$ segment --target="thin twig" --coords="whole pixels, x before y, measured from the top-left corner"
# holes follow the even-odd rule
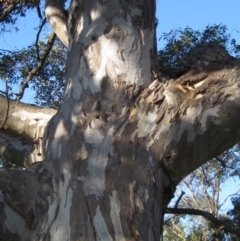
[[[202,178],[202,182],[204,182],[204,180],[207,184],[207,185],[204,183],[202,183],[202,184],[204,195],[207,199],[208,200],[210,212],[213,212],[214,208],[213,210],[213,197],[210,196],[207,190],[207,189],[210,185],[210,182],[212,181],[209,181],[207,176],[204,170],[203,166],[201,167],[203,176],[201,174]]]
[[[12,53],[21,52],[19,51],[13,51],[2,49],[0,49],[0,51],[8,52],[14,54]]]
[[[182,197],[185,193],[184,191],[181,191],[181,193],[176,202],[174,208],[177,208],[180,201]]]
[[[188,185],[190,184],[186,182],[188,181],[183,180],[185,181],[183,181],[186,186],[188,189],[191,195],[191,198],[194,203],[195,204],[197,208],[201,209],[201,208],[198,202],[194,196],[194,190],[193,190],[191,185]]]
[[[24,92],[27,87],[30,80],[39,73],[39,71],[43,68],[45,61],[49,54],[51,50],[54,43],[55,37],[56,39],[56,34],[54,33],[52,33],[49,38],[48,41],[48,42],[40,59],[36,68],[35,68],[31,71],[30,72],[22,85],[20,90],[16,98],[17,102],[20,101],[23,96]]]
[[[223,204],[220,204],[218,208],[220,209],[226,202],[229,198],[236,195],[240,193],[240,189],[234,193],[227,196],[222,203]]]
[[[15,4],[10,4],[4,11],[1,15],[0,13],[0,22],[5,20],[3,19],[6,18],[6,17],[10,12],[14,10]]]
[[[35,44],[36,48],[37,56],[37,60],[40,61],[39,50],[38,43],[40,35],[41,32],[43,27],[46,23],[46,19],[45,17],[41,24],[39,28],[39,31],[37,32]]]
[[[225,231],[236,235],[240,237],[240,230],[234,228],[229,225],[226,224],[226,221],[222,221],[215,217],[214,216],[214,215],[208,212],[197,209],[181,209],[167,208],[165,212],[165,213],[172,214],[184,214],[193,215],[197,215],[201,216],[214,223],[220,226]]]
[[[220,165],[224,168],[229,168],[226,164],[221,158],[217,157],[213,158],[222,164]]]
[[[39,5],[39,3],[36,7],[38,15],[38,16],[42,21],[43,18],[42,17],[41,10]]]

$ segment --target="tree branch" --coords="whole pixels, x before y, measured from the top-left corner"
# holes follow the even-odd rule
[[[220,161],[220,163],[223,169],[224,168],[228,168],[226,164],[223,160],[218,157],[215,157],[215,158],[219,163]]]
[[[4,19],[10,12],[14,10],[14,6],[16,6],[14,4],[10,4],[4,11],[0,16],[0,22],[4,21]]]
[[[46,24],[46,19],[45,17],[41,24],[39,28],[39,31],[37,32],[35,44],[36,48],[37,56],[38,61],[40,61],[39,50],[38,43],[40,34],[44,25]]]
[[[144,110],[140,113],[141,109],[136,110],[139,116],[145,114],[149,121],[152,132],[149,136],[148,148],[152,151],[156,152],[160,161],[176,183],[180,181],[191,172],[209,160],[219,155],[239,141],[239,119],[238,115],[240,106],[239,90],[240,70],[240,60],[234,58],[229,55],[219,47],[202,46],[195,49],[196,56],[189,54],[191,61],[190,70],[183,75],[176,79],[168,80],[158,85],[153,82],[148,89],[141,93],[137,105],[145,104],[155,114],[151,120]],[[165,152],[159,153],[158,149],[165,147]],[[169,159],[170,153],[176,153],[173,159]],[[214,61],[208,56],[213,57]],[[214,143],[211,141],[214,137]],[[154,90],[150,89],[154,86]],[[149,90],[149,94],[145,93]],[[163,112],[163,105],[165,111]],[[188,165],[186,168],[186,161]]]
[[[8,52],[12,54],[14,53],[18,53],[20,51],[13,51],[2,49],[0,49],[0,51]]]
[[[195,197],[194,193],[194,189],[193,191],[192,186],[188,185],[190,184],[184,180],[185,181],[183,181],[186,186],[188,189],[191,195],[191,198],[193,202],[196,206],[196,207],[201,208],[198,202]]]
[[[181,191],[181,193],[176,202],[174,208],[176,209],[177,208],[180,201],[182,197],[185,193],[184,191]]]
[[[29,7],[35,7],[37,8],[38,16],[42,19],[41,13],[40,11],[39,2],[41,2],[37,0],[31,1],[27,1],[13,0],[9,1],[3,0],[4,1],[0,1],[3,6],[7,8],[0,14],[0,22],[4,21],[7,16],[8,15],[14,10],[17,8],[22,8],[23,4],[28,6]]]
[[[41,57],[36,68],[35,68],[30,72],[22,85],[20,90],[18,94],[17,95],[17,101],[21,100],[21,99],[23,96],[25,90],[28,86],[29,81],[36,75],[37,75],[42,68],[43,68],[45,61],[49,54],[51,50],[54,43],[54,42],[56,35],[55,33],[52,33],[49,37],[47,44]]]
[[[224,200],[218,207],[219,210],[226,202],[229,198],[234,196],[240,193],[240,189],[234,193],[227,196]]]
[[[46,0],[45,9],[45,14],[48,21],[51,26],[58,37],[67,48],[68,44],[68,39],[67,22],[67,18],[65,14],[64,5],[65,0],[54,0],[56,1],[50,0]]]
[[[29,140],[33,141],[39,138],[42,138],[45,128],[48,122],[52,117],[52,116],[56,114],[56,110],[48,108],[44,108],[33,105],[29,105],[21,103],[16,103],[15,101],[9,100],[10,105],[9,110],[9,114],[6,122],[2,127],[2,131],[10,134],[14,136],[20,136]],[[5,97],[0,94],[0,125],[4,121],[6,113]]]
[[[225,222],[220,220],[212,215],[211,213],[196,209],[181,209],[171,208],[167,208],[165,212],[165,213],[172,214],[184,214],[193,215],[197,215],[201,216],[214,223],[220,226],[224,231],[229,232],[236,235],[240,237],[240,230],[233,228],[225,223]]]

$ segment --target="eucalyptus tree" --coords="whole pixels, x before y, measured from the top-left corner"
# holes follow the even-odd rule
[[[239,181],[240,174],[239,151],[239,144],[219,156],[211,160],[200,167],[184,178],[177,188],[175,200],[173,199],[166,211],[164,231],[164,240],[200,240],[204,241],[211,240],[232,240],[231,237],[240,237],[237,220],[238,206],[237,202],[240,191],[236,188],[235,192],[224,194],[224,187],[230,186],[230,183]],[[231,197],[234,205],[234,210],[227,209],[227,204]],[[177,213],[174,215],[169,213]]]
[[[172,197],[177,184],[193,170],[230,147],[239,141],[239,60],[230,56],[224,47],[212,43],[196,46],[184,61],[180,74],[171,78],[162,78],[157,65],[155,5],[155,0],[122,1],[94,0],[87,1],[73,0],[70,4],[68,15],[64,9],[64,2],[59,0],[47,0],[45,14],[56,34],[67,48],[66,79],[63,101],[58,111],[21,103],[22,92],[16,96],[16,101],[1,97],[0,107],[1,135],[1,155],[10,160],[17,158],[25,162],[33,160],[44,160],[35,164],[28,170],[0,170],[0,215],[1,219],[0,239],[8,240],[159,240],[162,230],[164,211]],[[39,57],[39,66],[43,63],[46,51]],[[53,34],[49,40],[52,45]],[[34,74],[40,67],[36,67]]]

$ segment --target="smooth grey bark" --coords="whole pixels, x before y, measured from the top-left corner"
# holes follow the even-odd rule
[[[127,1],[92,1],[72,1],[69,13],[68,26],[68,40],[67,80],[64,100],[58,112],[49,122],[43,137],[44,161],[34,165],[31,171],[11,173],[2,172],[1,193],[1,235],[17,240],[159,240],[160,236],[164,209],[172,197],[176,185],[191,171],[239,141],[240,126],[239,103],[239,61],[232,58],[223,50],[213,46],[202,46],[189,56],[187,72],[179,78],[165,81],[158,79],[155,73],[156,50],[155,41],[155,2],[151,0],[133,2]],[[30,209],[24,214],[20,212],[22,204]],[[16,184],[11,181],[16,175],[21,176]],[[21,199],[25,192],[32,198]],[[27,220],[33,220],[34,225],[30,225]],[[17,198],[11,188],[17,191]]]
[[[56,114],[56,110],[38,107],[33,105],[29,105],[22,103],[18,103],[11,100],[7,100],[4,96],[0,95],[0,127],[1,125],[0,134],[0,157],[15,164],[29,168],[33,163],[43,160],[42,144],[42,140],[44,132],[49,120]]]

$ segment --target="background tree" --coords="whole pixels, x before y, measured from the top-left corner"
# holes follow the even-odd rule
[[[239,147],[238,145],[233,148],[225,152],[220,156],[208,162],[196,170],[183,180],[179,185],[177,192],[180,199],[176,207],[174,207],[176,201],[173,200],[171,205],[175,208],[170,208],[166,211],[170,213],[176,209],[181,209],[185,211],[185,215],[175,216],[171,215],[167,215],[165,224],[166,232],[164,239],[171,240],[171,237],[179,237],[175,240],[230,240],[231,232],[229,234],[228,226],[234,229],[238,230],[237,223],[232,222],[233,219],[229,217],[229,212],[226,212],[226,207],[223,206],[229,198],[238,194],[240,190],[238,190],[230,195],[225,197],[220,198],[221,191],[224,190],[224,185],[232,179],[239,181]],[[219,223],[215,223],[210,219],[208,219],[207,213],[219,220]],[[201,210],[203,216],[191,216],[194,215],[201,215]],[[184,195],[180,196],[182,193],[184,189]],[[189,214],[193,215],[187,215],[189,210]],[[236,209],[238,207],[234,205]]]
[[[240,224],[240,195],[237,195],[235,196],[231,199],[233,206],[233,207],[228,213],[229,217],[230,215],[231,222],[227,221],[236,228],[238,228]],[[235,241],[239,240],[239,237],[236,236],[232,234],[230,234],[231,238],[231,240]]]
[[[44,18],[42,17],[40,1],[36,0],[28,0],[24,1],[16,0],[1,0],[0,9],[0,19],[1,25],[0,32],[12,31],[13,26],[15,31],[18,31],[18,28],[14,26],[19,17],[25,17],[28,11],[33,9],[36,8],[39,17],[40,19]]]
[[[158,54],[159,66],[159,70],[164,76],[168,76],[172,78],[176,77],[189,70],[190,66],[186,65],[186,63],[189,64],[188,56],[191,51],[199,45],[212,44],[216,44],[221,46],[228,50],[229,54],[238,58],[240,57],[240,46],[233,37],[232,39],[228,31],[227,26],[219,24],[221,25],[209,25],[202,31],[192,29],[188,27],[184,29],[178,28],[180,29],[173,30],[168,33],[164,33],[160,38],[160,41],[165,41],[166,45],[161,49],[159,50]]]
[[[1,155],[10,160],[19,159],[24,165],[27,161],[44,159],[27,170],[1,170],[0,181],[1,229],[0,238],[7,240],[135,240],[159,240],[162,226],[163,212],[171,199],[176,186],[187,174],[239,141],[239,85],[239,60],[230,56],[224,48],[216,44],[199,45],[189,53],[182,75],[173,79],[163,78],[158,75],[155,35],[155,1],[147,0],[135,2],[116,1],[113,5],[107,1],[72,1],[68,17],[65,13],[63,1],[46,1],[46,15],[55,32],[68,49],[65,93],[62,104],[58,111],[18,103],[30,81],[27,75],[14,101],[1,97],[0,113],[1,129]],[[35,67],[29,73],[31,78],[35,77],[41,70],[55,38],[54,33],[50,38]],[[6,97],[8,97],[8,84],[6,84]]]
[[[15,98],[23,95],[27,88],[31,88],[34,92],[35,96],[33,102],[38,105],[57,109],[62,101],[64,88],[66,60],[66,49],[57,38],[55,41],[55,36],[46,38],[46,42],[40,41],[37,42],[38,49],[36,49],[36,44],[34,43],[25,49],[13,51],[13,52],[0,51],[1,56],[0,61],[0,78],[6,81],[8,88],[8,93],[9,97]],[[21,87],[16,93],[16,85]]]

